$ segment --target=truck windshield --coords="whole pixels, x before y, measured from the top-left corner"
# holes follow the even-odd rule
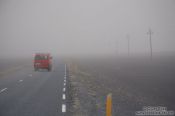
[[[48,59],[48,56],[40,55],[36,55],[35,58],[35,60],[43,60]]]

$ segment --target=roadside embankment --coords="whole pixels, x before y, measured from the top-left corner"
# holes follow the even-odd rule
[[[175,64],[174,63],[174,59],[170,58],[170,59],[160,57],[151,61],[144,58],[128,59],[118,59],[112,58],[100,59],[80,59],[72,60],[68,63],[70,80],[70,93],[71,99],[70,101],[71,105],[70,112],[72,112],[73,116],[105,116],[105,102],[107,93],[112,93],[112,106],[113,104],[112,111],[113,115],[122,116],[127,116],[125,115],[134,116],[136,111],[141,111],[143,107],[148,106],[160,106],[167,107],[168,110],[174,110],[175,106],[173,103],[175,102],[174,86],[175,85],[174,81],[175,73],[174,68]]]

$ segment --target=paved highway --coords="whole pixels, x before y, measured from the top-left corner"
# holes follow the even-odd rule
[[[61,61],[54,61],[53,64],[53,69],[50,73],[44,70],[36,72],[33,71],[33,69],[32,65],[28,65],[19,70],[16,71],[10,74],[7,74],[2,77],[0,77],[0,116],[62,116],[67,113],[66,112],[66,84],[67,86],[66,81],[67,77],[66,72],[66,65]]]

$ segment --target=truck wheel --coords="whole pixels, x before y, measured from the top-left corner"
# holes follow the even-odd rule
[[[39,69],[35,68],[34,67],[34,71],[37,71]]]
[[[50,66],[48,69],[49,73],[52,69]]]

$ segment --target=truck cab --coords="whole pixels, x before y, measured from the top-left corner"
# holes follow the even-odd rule
[[[34,57],[34,70],[37,71],[40,69],[48,69],[46,70],[51,71],[52,67],[52,58],[50,54],[46,53],[36,53]]]

